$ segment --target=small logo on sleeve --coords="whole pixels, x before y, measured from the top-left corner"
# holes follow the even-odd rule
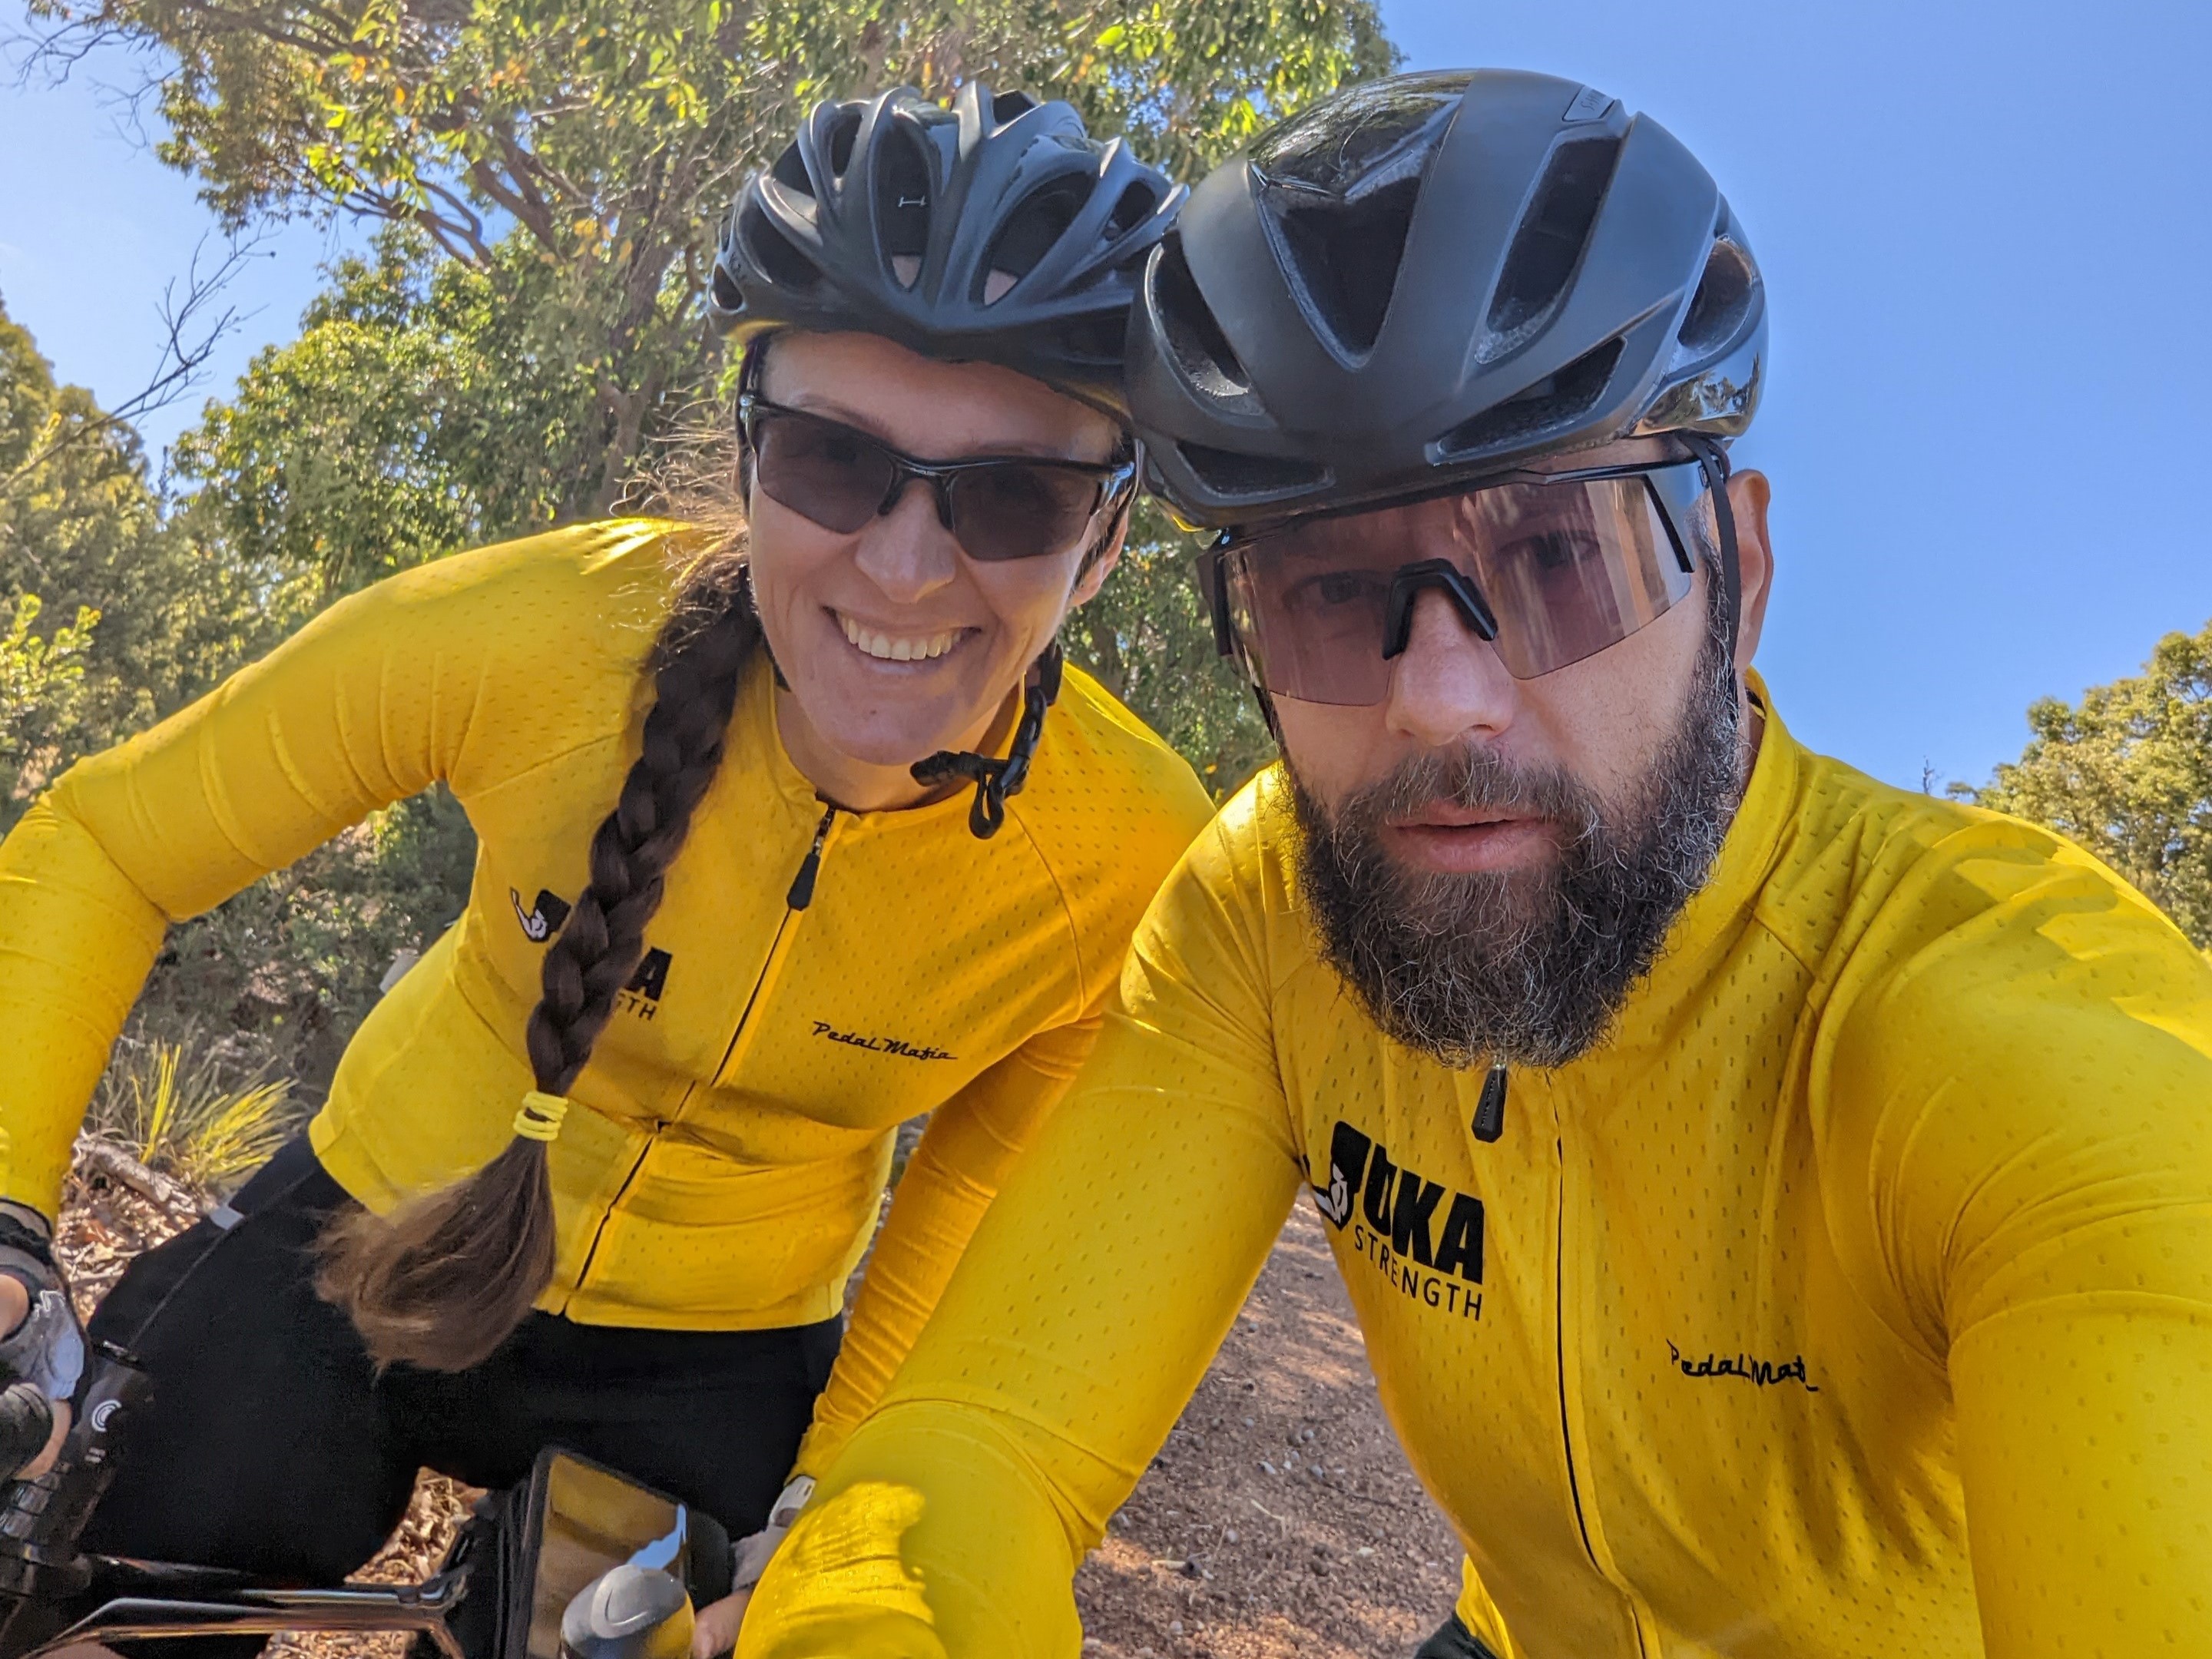
[[[569,904],[548,890],[541,890],[529,908],[526,909],[518,890],[510,887],[510,898],[524,933],[532,942],[543,943],[551,939],[565,922],[571,910]]]

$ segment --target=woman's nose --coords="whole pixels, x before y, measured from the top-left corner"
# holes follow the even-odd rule
[[[889,514],[872,519],[860,532],[854,563],[890,601],[900,604],[915,604],[952,583],[959,574],[957,544],[942,521],[935,493],[926,480],[910,480]]]

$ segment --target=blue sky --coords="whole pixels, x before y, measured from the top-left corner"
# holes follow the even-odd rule
[[[1767,276],[1774,319],[1773,377],[1759,427],[1738,453],[1774,477],[1779,575],[1760,662],[1797,734],[1896,783],[1983,776],[2024,742],[2027,703],[2133,672],[2161,633],[2212,620],[2212,130],[2202,115],[2212,62],[2212,8],[2197,0],[2103,0],[2098,6],[1891,0],[1671,8],[1605,0],[1383,0],[1389,25],[1413,67],[1487,64],[1534,68],[1590,82],[1658,118],[1708,162],[1745,223]],[[104,64],[59,90],[0,83],[0,293],[64,375],[112,400],[142,384],[160,344],[157,301],[210,225],[188,181],[158,167],[93,83],[127,80],[131,64]],[[221,385],[258,345],[289,335],[335,243],[327,231],[296,225],[270,240],[235,293],[252,314],[216,364]],[[198,398],[145,423],[155,449],[188,421]],[[0,33],[21,24],[20,0],[0,0]]]

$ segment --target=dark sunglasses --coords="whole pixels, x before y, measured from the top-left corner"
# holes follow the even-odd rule
[[[939,521],[967,556],[980,562],[1000,562],[1060,554],[1078,544],[1103,507],[1121,507],[1133,492],[1139,468],[1134,459],[1100,464],[1007,456],[932,463],[906,455],[850,425],[777,404],[749,392],[738,397],[737,421],[752,460],[755,481],[772,499],[834,533],[850,534],[894,510],[909,484],[919,480],[933,490]]]
[[[1690,592],[1694,574],[1692,519],[1713,477],[1698,459],[1563,473],[1509,473],[1480,486],[1295,521],[1248,536],[1228,534],[1203,556],[1200,570],[1222,652],[1240,659],[1254,684],[1273,695],[1334,705],[1374,705],[1389,697],[1392,660],[1406,650],[1419,597],[1431,588],[1443,593],[1468,629],[1493,646],[1508,673],[1531,679],[1595,654],[1650,623]]]

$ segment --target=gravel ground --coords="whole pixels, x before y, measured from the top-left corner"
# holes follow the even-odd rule
[[[1158,1457],[1076,1580],[1089,1653],[1104,1659],[1404,1659],[1448,1613],[1457,1587],[1458,1544],[1413,1479],[1381,1413],[1356,1325],[1319,1224],[1302,1203],[1207,1376]]]
[[[1411,1475],[1378,1406],[1358,1329],[1317,1221],[1300,1205],[1214,1364],[1149,1472],[1075,1582],[1091,1659],[1404,1659],[1449,1611],[1456,1587],[1458,1546]],[[137,1251],[172,1234],[184,1218],[128,1188],[82,1170],[70,1184],[59,1242],[80,1299],[88,1310]],[[422,1577],[436,1566],[470,1493],[426,1471],[407,1518],[362,1578],[387,1583]],[[324,1659],[399,1659],[404,1638],[282,1638],[270,1651]]]

